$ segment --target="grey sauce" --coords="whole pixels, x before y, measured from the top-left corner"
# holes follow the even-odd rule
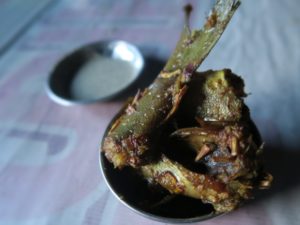
[[[96,55],[82,67],[77,73],[72,81],[70,90],[72,98],[79,100],[93,100],[110,96],[116,93],[125,88],[134,80],[137,75],[137,72],[131,63],[127,61],[119,59],[115,59],[108,57]]]

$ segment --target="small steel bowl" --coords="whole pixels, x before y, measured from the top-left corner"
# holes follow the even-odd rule
[[[100,169],[106,183],[110,190],[118,200],[130,209],[139,214],[147,218],[157,221],[168,223],[185,223],[198,222],[210,219],[224,214],[217,214],[211,205],[202,203],[200,200],[178,195],[173,195],[162,189],[153,189],[153,187],[149,187],[148,182],[140,177],[135,170],[129,167],[126,167],[121,170],[114,168],[112,164],[107,159],[102,151],[104,139],[114,121],[121,115],[122,110],[112,119],[105,132],[101,144],[101,148],[99,157]]]
[[[110,99],[121,93],[134,83],[143,70],[144,64],[144,59],[138,48],[127,42],[118,40],[116,41],[101,41],[84,46],[63,58],[54,68],[52,72],[50,73],[46,87],[46,91],[49,97],[56,102],[63,105],[85,104]],[[129,80],[121,80],[118,89],[114,86],[110,87],[112,93],[105,93],[101,96],[101,88],[97,94],[98,95],[85,99],[79,99],[73,96],[71,90],[71,86],[74,79],[78,72],[89,62],[98,56],[120,60],[121,60],[129,64],[132,68],[132,74]],[[100,76],[104,76],[102,80],[108,81],[114,77],[109,73],[101,73],[101,71],[94,71]]]

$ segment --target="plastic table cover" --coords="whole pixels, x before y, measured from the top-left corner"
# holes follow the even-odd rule
[[[179,36],[183,22],[182,6],[187,2],[180,0],[168,1],[151,0],[146,1],[132,0],[62,0],[50,5],[31,25],[0,57],[0,224],[6,225],[87,224],[121,225],[130,224],[161,224],[139,216],[125,207],[109,192],[99,171],[98,154],[100,141],[108,122],[121,107],[124,97],[110,101],[89,105],[68,107],[57,105],[48,98],[44,87],[48,75],[57,61],[67,53],[84,44],[104,39],[122,39],[138,45],[151,62],[156,64],[148,71],[151,76],[143,78],[140,85],[145,85],[154,77],[172,51]],[[300,179],[298,174],[300,162],[300,123],[300,88],[300,19],[299,12],[300,2],[296,0],[262,0],[258,1],[244,0],[241,6],[219,42],[199,70],[230,68],[245,79],[247,93],[251,93],[246,101],[266,143],[265,155],[267,167],[274,176],[273,189],[265,191],[241,208],[227,215],[200,223],[209,225],[218,224],[272,224],[285,225],[300,224]],[[192,27],[201,26],[213,1],[190,1],[195,6],[191,21]],[[7,0],[1,0],[0,5],[5,4]]]

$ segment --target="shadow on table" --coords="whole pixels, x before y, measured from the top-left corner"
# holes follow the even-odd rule
[[[255,199],[253,203],[273,197],[277,195],[281,195],[294,189],[300,187],[299,167],[300,163],[300,150],[286,148],[281,146],[275,147],[270,146],[265,148],[264,157],[264,162],[266,170],[272,174],[274,178],[272,186],[269,190],[262,190],[258,191],[255,195]]]

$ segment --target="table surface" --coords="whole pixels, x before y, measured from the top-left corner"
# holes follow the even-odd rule
[[[0,224],[10,225],[53,224],[92,224],[118,225],[125,224],[160,224],[136,214],[119,203],[109,191],[99,171],[98,158],[99,144],[105,128],[113,116],[121,107],[124,97],[101,103],[81,106],[64,107],[53,102],[46,96],[45,87],[47,77],[54,66],[64,55],[82,45],[104,39],[122,39],[138,45],[153,65],[146,75],[132,88],[133,92],[138,85],[145,85],[153,78],[174,47],[182,28],[183,18],[181,9],[186,1],[180,0],[171,1],[107,0],[63,0],[51,2],[34,20],[0,55]],[[246,101],[266,143],[265,155],[267,168],[273,173],[275,179],[272,190],[265,191],[241,208],[227,215],[201,223],[209,225],[218,224],[290,224],[300,224],[300,179],[298,174],[300,159],[300,115],[299,92],[300,80],[300,17],[298,12],[300,4],[299,0],[271,0],[257,1],[254,5],[251,0],[244,0],[241,6],[220,41],[200,68],[200,70],[230,68],[245,79],[247,93],[251,93]],[[193,26],[200,26],[213,1],[188,1],[193,3],[194,9],[191,22]],[[9,4],[9,0],[0,0],[0,7]]]

